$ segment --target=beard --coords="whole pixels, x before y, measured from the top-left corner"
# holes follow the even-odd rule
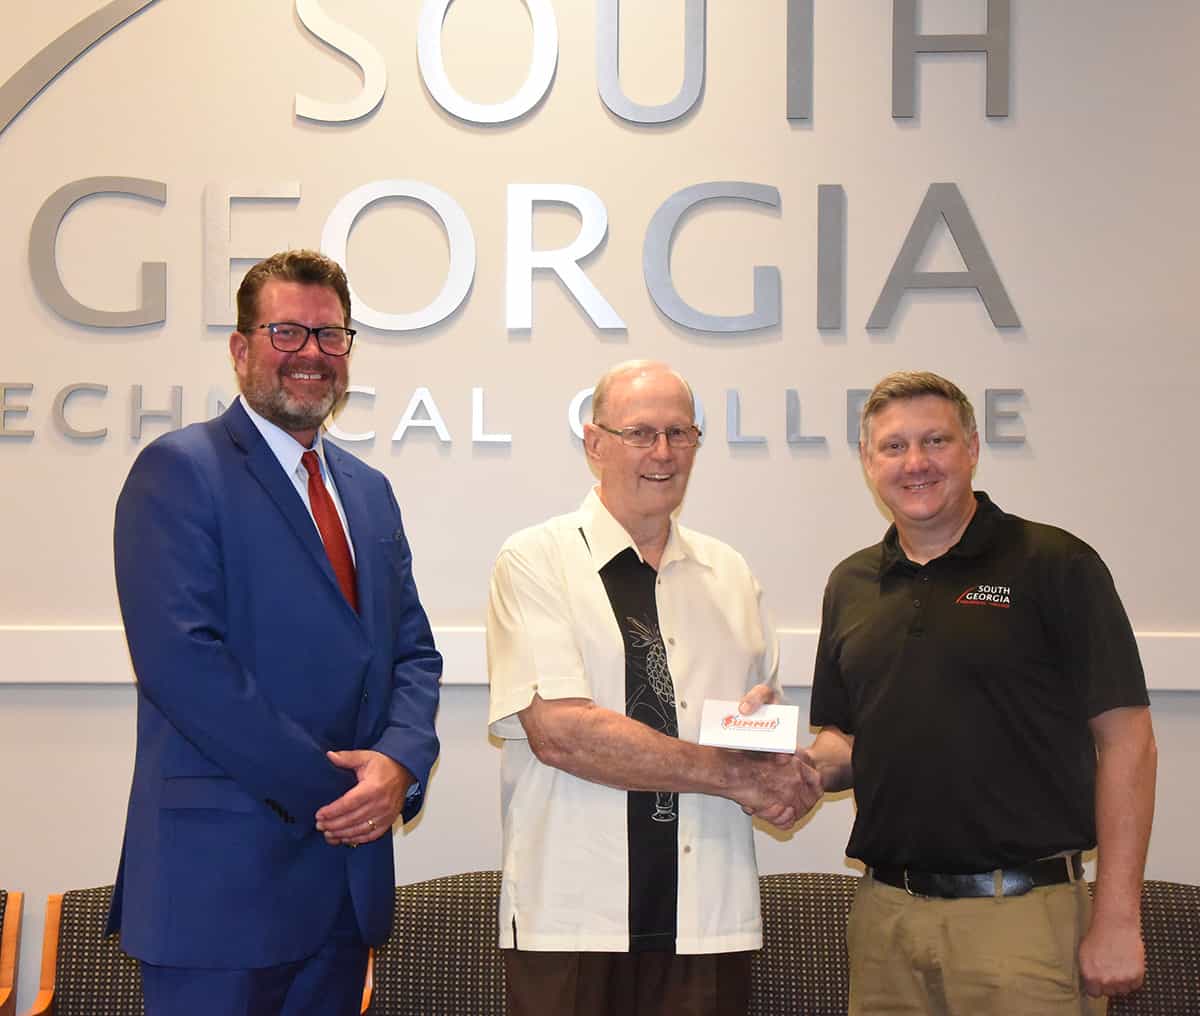
[[[305,396],[294,395],[286,391],[284,375],[288,370],[303,368],[303,364],[289,363],[270,373],[253,370],[241,382],[242,394],[253,409],[266,419],[288,432],[317,430],[346,392],[346,380],[335,373],[331,375],[325,391]],[[322,364],[311,368],[314,372],[327,370]]]

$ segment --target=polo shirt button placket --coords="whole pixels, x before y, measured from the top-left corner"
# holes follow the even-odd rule
[[[922,611],[923,601],[919,595],[914,595],[911,602],[914,611],[908,631],[909,636],[922,637],[924,633],[924,627],[922,617]],[[914,578],[914,583],[927,583],[929,579],[927,571],[923,568]],[[915,588],[914,593],[919,592]]]
[[[922,584],[927,584],[929,580],[928,568],[923,568],[916,577],[918,582]],[[913,604],[914,608],[920,609],[922,605],[921,592],[918,590],[913,600]]]

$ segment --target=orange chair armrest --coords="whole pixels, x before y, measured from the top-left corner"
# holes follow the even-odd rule
[[[39,990],[32,1008],[25,1016],[53,1016],[54,1008],[54,991],[56,976],[58,942],[62,916],[63,894],[52,894],[48,897],[43,938],[42,959]]]
[[[371,1003],[373,992],[373,969],[375,954],[373,946],[369,951],[368,960],[360,1013],[366,1013]]]
[[[33,1006],[25,1016],[53,1016],[54,1010],[53,989],[44,989],[40,990],[34,1001]]]

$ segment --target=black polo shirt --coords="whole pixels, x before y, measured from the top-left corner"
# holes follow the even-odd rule
[[[1134,634],[1105,564],[1089,546],[1063,530],[1010,516],[977,491],[978,510],[957,545],[922,567],[906,559],[893,524],[882,542],[853,555],[834,568],[826,587],[811,704],[813,726],[835,725],[854,737],[853,766],[857,816],[846,853],[871,865],[944,872],[978,872],[1017,864],[1065,850],[1089,849],[1096,845],[1094,803],[1096,756],[1088,719],[1113,708],[1149,704]]]

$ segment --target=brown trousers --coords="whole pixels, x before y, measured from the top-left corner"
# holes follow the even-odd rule
[[[912,896],[903,890],[876,881],[867,875],[858,886],[847,930],[851,969],[850,1016],[908,1016],[1103,1016],[1108,1006],[1104,999],[1091,999],[1082,992],[1078,961],[1078,945],[1090,919],[1091,902],[1084,882],[1037,888],[1022,896],[949,900]]]
[[[543,952],[503,949],[502,953],[506,975],[507,1013],[511,1016],[744,1016],[749,1009],[751,952],[693,955],[663,953]]]

